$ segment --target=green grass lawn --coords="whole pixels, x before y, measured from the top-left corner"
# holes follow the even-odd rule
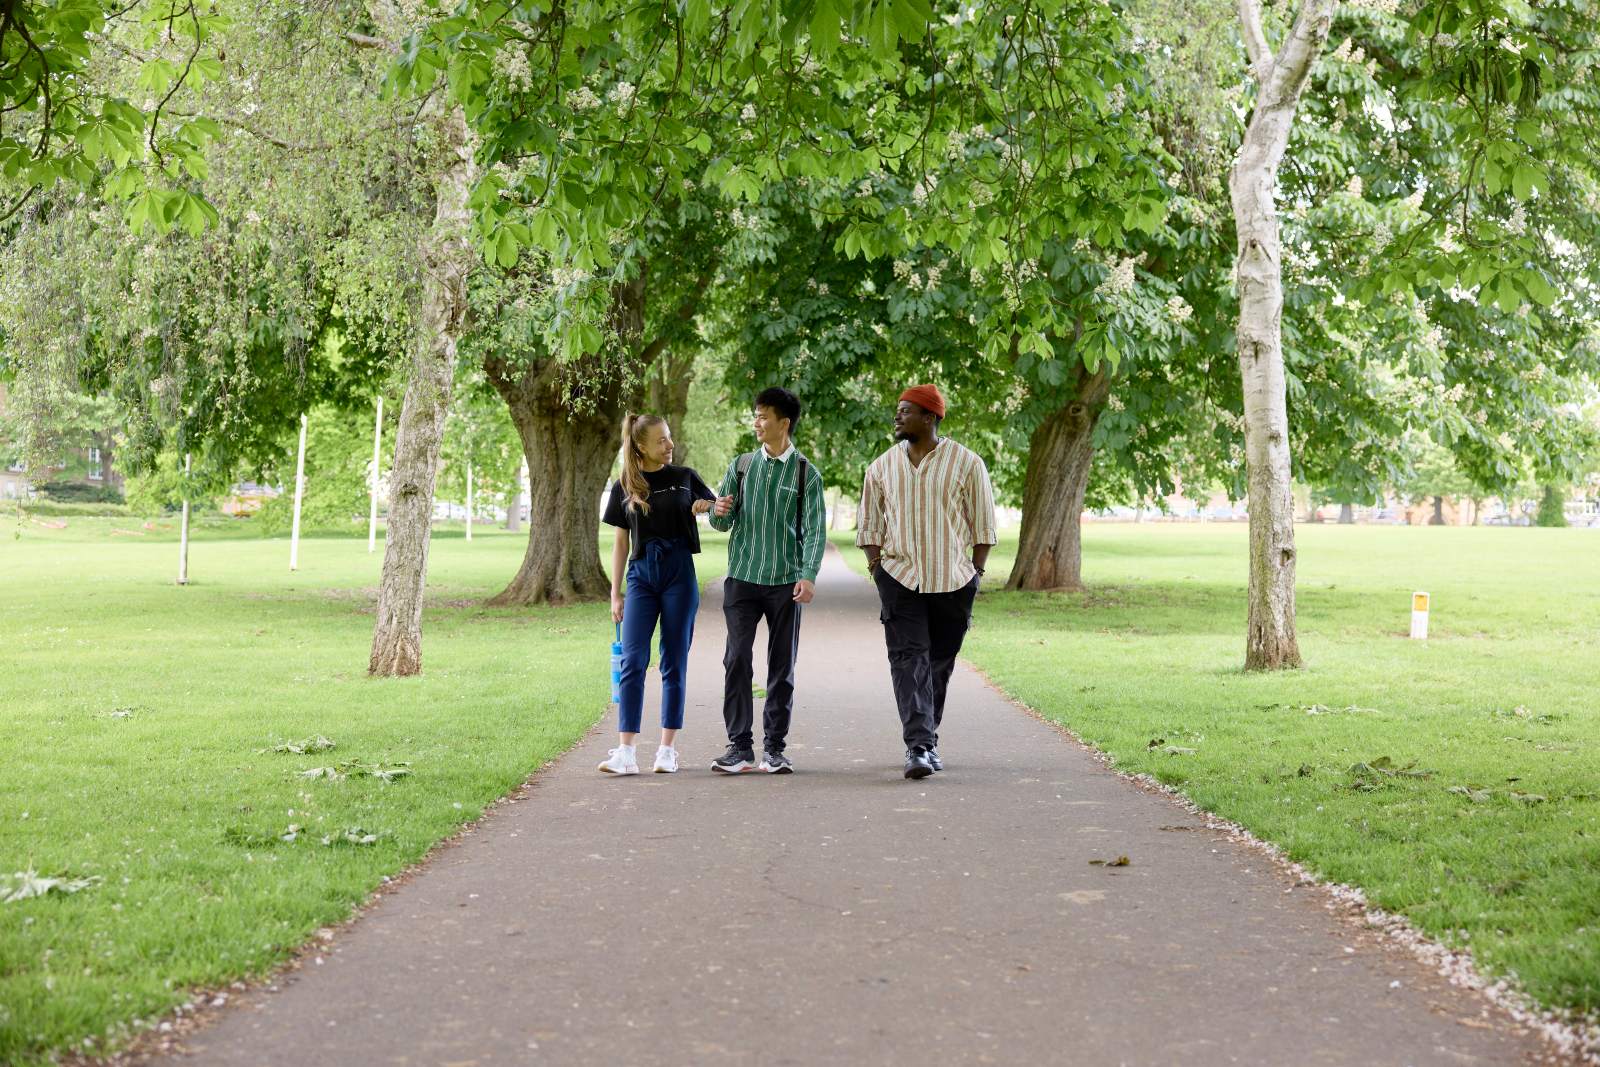
[[[1588,530],[1300,526],[1299,637],[1306,669],[1274,674],[1243,673],[1247,530],[1241,525],[1090,525],[1085,530],[1084,593],[1023,594],[1002,592],[1015,546],[997,547],[964,654],[1009,693],[1113,756],[1118,767],[1178,787],[1202,807],[1242,824],[1327,878],[1363,887],[1371,901],[1453,946],[1470,947],[1488,972],[1518,977],[1524,989],[1551,1007],[1600,1010],[1600,535]],[[1409,641],[1410,595],[1416,589],[1432,593],[1431,639]]]
[[[0,538],[0,890],[16,870],[101,880],[85,891],[0,904],[0,1064],[30,1064],[91,1037],[115,1041],[124,1023],[158,1014],[187,998],[186,990],[268,971],[320,927],[345,917],[385,876],[402,869],[576,740],[607,707],[610,622],[605,605],[492,611],[480,607],[516,570],[527,537],[479,527],[470,545],[457,526],[436,534],[431,556],[421,679],[371,681],[364,676],[382,551],[368,556],[364,537],[308,537],[301,542],[299,573],[288,573],[288,541],[248,539],[249,524],[214,516],[201,523],[190,548],[190,587],[176,587],[177,533],[171,521],[68,517],[64,529],[8,515]],[[408,763],[409,777],[307,780],[299,772],[349,760],[387,770]],[[709,534],[698,564],[702,579],[725,569],[725,539]],[[336,742],[332,751],[300,755],[263,750],[320,734]],[[279,840],[293,825],[303,828],[293,842]]]

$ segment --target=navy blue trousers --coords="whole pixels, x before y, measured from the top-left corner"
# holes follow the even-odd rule
[[[622,630],[623,655],[619,687],[619,732],[636,733],[640,731],[646,672],[650,663],[651,638],[660,624],[660,672],[662,681],[661,724],[664,730],[683,728],[687,661],[699,602],[699,590],[691,551],[684,542],[655,539],[646,543],[643,556],[628,563]]]

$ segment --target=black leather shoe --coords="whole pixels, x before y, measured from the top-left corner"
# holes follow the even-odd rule
[[[922,779],[934,773],[934,766],[929,760],[927,752],[921,749],[908,749],[906,757],[904,775],[908,779]]]
[[[940,772],[945,768],[936,747],[927,750],[927,758],[932,767],[935,772]]]

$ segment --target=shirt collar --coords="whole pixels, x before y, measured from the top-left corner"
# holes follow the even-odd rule
[[[776,456],[771,455],[764,443],[762,446],[762,454],[769,460],[780,462],[786,462],[795,451],[791,440],[782,453]]]

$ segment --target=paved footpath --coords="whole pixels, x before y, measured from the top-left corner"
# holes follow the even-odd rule
[[[942,746],[949,770],[923,782],[906,782],[874,591],[831,550],[804,624],[790,776],[714,776],[708,762],[721,752],[720,682],[723,633],[718,582],[704,599],[692,659],[683,773],[612,779],[593,769],[614,739],[610,717],[528,789],[331,941],[321,963],[284,977],[279,991],[246,994],[190,1038],[178,1065],[847,1064],[1515,1064],[1531,1062],[1541,1048],[1407,956],[1381,948],[1260,856],[1204,828],[1198,819],[1111,774],[1056,730],[1009,703],[963,665],[953,682]],[[1112,870],[1088,862],[1122,855],[1132,864]]]

